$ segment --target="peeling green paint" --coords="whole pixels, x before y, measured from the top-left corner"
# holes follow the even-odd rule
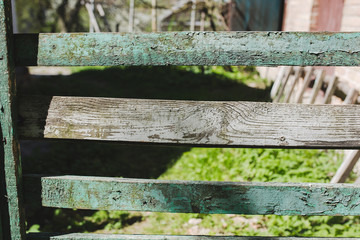
[[[20,240],[25,239],[25,221],[22,204],[21,175],[21,169],[19,151],[19,145],[16,136],[16,130],[14,129],[16,121],[15,100],[16,93],[14,67],[14,63],[13,40],[11,22],[11,1],[7,0],[1,0],[0,3],[0,106],[0,119],[2,134],[2,146],[4,149],[4,155],[1,159],[4,163],[4,169],[0,170],[5,172],[6,184],[6,192],[7,196],[0,196],[8,199],[9,219],[3,219],[3,221],[9,221],[10,225],[11,239],[16,240]]]
[[[360,66],[360,33],[316,33],[294,32],[168,32],[166,33],[131,33],[127,34],[117,33],[96,33],[92,34],[84,33],[40,34],[26,34],[17,35],[15,39],[16,45],[16,65],[63,66],[84,66],[149,65],[240,65],[263,66],[291,65],[356,66]]]
[[[83,209],[106,210],[149,211],[158,212],[189,213],[222,214],[276,215],[360,215],[360,186],[348,184],[276,183],[255,183],[221,182],[171,181],[166,181],[139,179],[130,179],[95,177],[61,176],[59,177],[42,177],[42,206],[53,207]]]

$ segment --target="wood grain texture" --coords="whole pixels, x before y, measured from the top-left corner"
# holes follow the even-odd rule
[[[104,234],[79,234],[75,233],[71,234],[55,234],[34,233],[26,235],[28,240],[335,240],[332,238],[319,238],[285,237],[258,237],[260,236],[252,237],[228,236],[181,236],[159,235],[126,235]],[[354,238],[335,238],[335,239],[340,240],[354,240]]]
[[[232,147],[261,147],[294,148],[360,148],[360,106],[352,105],[346,106],[283,104],[248,102],[219,102],[152,100],[73,97],[21,97],[20,102],[19,133],[22,138],[29,139],[53,139],[96,140],[143,143],[181,144],[190,145]]]
[[[21,177],[21,163],[19,155],[19,146],[16,134],[16,120],[17,114],[15,106],[16,94],[14,66],[14,53],[11,20],[11,1],[2,1],[0,3],[0,111],[1,137],[2,135],[1,147],[3,148],[0,160],[2,162],[0,166],[4,166],[0,175],[5,177],[6,190],[0,192],[6,192],[6,196],[2,194],[0,206],[2,206],[2,202],[7,201],[9,219],[1,219],[4,221],[9,221],[10,229],[10,237],[7,229],[4,229],[5,234],[4,239],[14,239],[18,240],[25,239],[25,220],[23,210],[22,193],[21,186],[22,182]]]
[[[94,177],[66,176],[57,176],[55,177],[45,177],[41,178],[42,192],[42,204],[46,207],[106,210],[146,211],[159,212],[186,213],[221,214],[275,215],[360,215],[360,186],[349,184],[321,184],[303,183],[299,184],[281,183],[254,183],[220,182],[172,181]]]
[[[263,66],[293,65],[356,66],[360,66],[360,33],[315,33],[293,32],[169,32],[165,33],[130,33],[126,34],[116,33],[75,33],[16,35],[16,65],[63,66],[92,66],[99,65],[103,66],[128,65],[240,65]]]

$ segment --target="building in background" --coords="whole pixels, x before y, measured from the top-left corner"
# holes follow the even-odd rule
[[[284,7],[284,0],[230,0],[227,4],[223,11],[227,25],[229,26],[229,30],[234,31],[280,31],[282,28],[283,17]]]
[[[360,31],[360,0],[284,0],[283,22],[282,29],[284,31],[320,31],[340,32]],[[344,93],[347,89],[354,88],[360,91],[360,67],[326,67],[326,73],[328,76],[334,75],[338,76],[340,83],[344,90]],[[261,75],[273,79],[276,75],[276,70],[260,68]]]

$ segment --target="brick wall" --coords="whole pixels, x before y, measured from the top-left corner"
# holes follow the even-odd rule
[[[304,31],[317,30],[318,26],[316,24],[319,12],[319,0],[286,0],[286,5],[283,30],[286,31]],[[344,3],[343,12],[340,31],[360,31],[360,0],[345,0]],[[360,91],[360,67],[335,67],[335,75],[339,77],[339,81],[349,86],[349,88],[355,88]],[[277,68],[266,68],[260,67],[259,70],[261,77],[268,78],[274,80],[277,73]],[[328,72],[331,74],[332,70]]]
[[[313,5],[313,1],[315,0],[286,0],[286,4],[284,24],[283,29],[284,27],[284,31],[309,31],[310,29],[312,11]]]

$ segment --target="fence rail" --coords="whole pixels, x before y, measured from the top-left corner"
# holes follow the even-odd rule
[[[47,66],[85,66],[152,65],[162,66],[167,65],[235,65],[268,66],[289,65],[360,66],[360,33],[315,33],[293,32],[174,32],[172,33],[132,33],[128,34],[112,33],[75,33],[53,34],[25,34],[15,35],[16,65]]]
[[[41,192],[42,205],[48,207],[79,209],[106,210],[146,211],[159,212],[188,213],[221,214],[275,215],[360,215],[359,186],[350,184],[324,184],[302,183],[255,183],[221,182],[171,181],[167,181],[140,179],[131,179],[95,177],[67,176],[41,177],[41,191],[30,190],[30,194],[36,192]],[[40,185],[35,184],[33,188]],[[34,199],[39,199],[35,195]]]
[[[22,139],[53,139],[96,140],[147,143],[180,144],[191,145],[232,147],[266,147],[289,148],[360,148],[360,107],[352,105],[346,106],[283,104],[247,102],[175,101],[166,100],[94,98],[88,97],[24,97],[20,99],[19,116],[19,134]]]

